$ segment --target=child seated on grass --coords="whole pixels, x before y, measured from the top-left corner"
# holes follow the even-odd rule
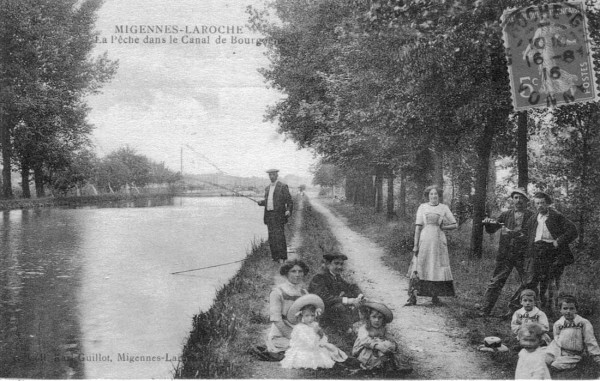
[[[324,308],[324,304],[321,298],[314,294],[308,294],[302,296],[295,301],[287,312],[287,319],[293,324],[299,321],[294,327],[291,334],[290,345],[289,349],[285,352],[285,356],[281,362],[281,366],[288,369],[307,368],[311,369],[326,368],[332,368],[338,362],[344,362],[348,357],[346,354],[334,345],[329,343],[318,323],[316,322],[316,318],[321,314]]]
[[[534,290],[526,289],[520,293],[520,301],[522,308],[514,312],[511,322],[511,329],[516,336],[518,333],[520,328],[525,324],[532,323],[536,323],[540,324],[544,331],[542,345],[546,345],[550,344],[551,340],[547,333],[549,329],[549,324],[548,319],[545,313],[536,307],[536,294]]]
[[[384,304],[375,302],[364,302],[362,307],[364,319],[364,323],[358,330],[357,337],[352,350],[352,354],[360,363],[363,370],[371,370],[397,374],[408,373],[412,371],[411,367],[401,362],[398,355],[398,346],[387,330],[386,325],[393,320],[393,314]]]
[[[554,323],[553,329],[554,339],[548,347],[548,354],[546,361],[550,366],[552,373],[568,370],[572,370],[577,367],[586,351],[592,358],[597,365],[600,365],[600,348],[595,337],[592,324],[586,319],[577,314],[578,304],[576,298],[571,295],[563,295],[558,298],[558,307],[562,317]]]
[[[540,323],[533,322],[524,324],[519,327],[517,336],[521,347],[515,373],[515,379],[551,379],[549,370],[545,362],[546,352],[546,348],[540,347],[543,340],[544,330]]]

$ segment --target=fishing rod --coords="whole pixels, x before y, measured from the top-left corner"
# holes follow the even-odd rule
[[[239,196],[249,199],[258,204],[260,202],[248,196],[247,196],[227,187],[214,183],[208,181],[200,180],[196,180],[204,183],[209,184],[219,188],[227,190]],[[215,164],[203,154],[197,151],[191,146],[187,144],[184,145],[193,152],[201,157],[205,161],[216,169],[221,174],[232,176],[221,170],[216,164]]]
[[[219,184],[213,183],[208,181],[200,180],[195,180],[204,183],[209,184],[213,186],[227,190],[239,196],[244,197],[253,201],[258,204],[260,202],[250,197],[236,191],[227,187],[223,186]]]
[[[174,275],[189,272],[201,270],[211,268],[218,267],[231,264],[242,262],[246,260],[247,259],[243,259],[241,260],[225,263],[209,266],[193,269],[181,271],[173,272],[170,274]]]

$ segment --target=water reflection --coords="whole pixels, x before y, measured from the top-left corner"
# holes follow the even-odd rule
[[[82,264],[78,258],[69,254],[69,247],[78,247],[80,240],[79,231],[68,227],[71,221],[68,217],[51,209],[3,211],[1,234],[2,238],[1,247],[0,280],[2,288],[0,304],[1,345],[0,350],[1,368],[0,377],[57,378],[83,376],[81,365],[71,359],[72,350],[79,346],[78,340],[80,333],[74,302]],[[68,360],[55,364],[59,358]]]
[[[0,229],[0,298],[0,377],[59,378],[169,378],[191,325],[191,316],[210,306],[216,289],[230,278],[239,269],[239,264],[218,267],[181,276],[170,275],[172,272],[239,260],[243,257],[253,238],[262,238],[265,232],[260,208],[247,200],[232,198],[187,198],[171,200],[159,207],[144,200],[143,208],[101,208],[16,210],[4,212]]]

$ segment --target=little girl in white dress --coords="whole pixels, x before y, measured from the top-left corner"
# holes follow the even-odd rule
[[[332,368],[336,362],[344,362],[348,357],[346,354],[334,345],[329,343],[315,319],[322,313],[324,306],[322,299],[316,295],[312,294],[307,294],[297,299],[288,312],[288,320],[293,323],[298,321],[298,317],[301,321],[294,326],[291,336],[289,349],[285,353],[284,359],[280,362],[282,367],[287,369],[300,368],[307,368],[311,369],[324,368]]]

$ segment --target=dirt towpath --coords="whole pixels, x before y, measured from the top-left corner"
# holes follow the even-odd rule
[[[418,306],[404,306],[407,299],[408,279],[405,275],[391,269],[383,263],[381,258],[385,251],[367,238],[351,230],[343,217],[335,215],[315,197],[309,201],[314,209],[325,216],[332,231],[341,245],[341,251],[348,256],[346,272],[351,280],[360,285],[366,298],[383,302],[394,312],[394,320],[390,325],[400,345],[407,349],[414,369],[421,377],[429,379],[489,379],[493,377],[488,370],[491,366],[491,361],[481,352],[466,343],[464,329],[458,328],[456,323],[444,315],[444,306],[433,306],[427,298],[419,298]],[[448,298],[445,302],[452,303],[452,299]]]

